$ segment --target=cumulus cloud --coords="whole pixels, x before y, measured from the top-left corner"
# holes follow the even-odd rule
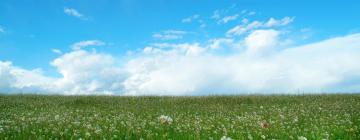
[[[122,82],[125,76],[120,68],[117,67],[113,56],[106,54],[99,54],[95,52],[90,52],[82,50],[77,50],[65,54],[51,62],[51,66],[52,65],[57,68],[57,69],[62,76],[62,78],[56,80],[55,85],[57,92],[63,92],[67,94],[74,94],[72,93],[81,94],[94,94],[98,93],[105,94],[116,93],[121,93],[122,89]]]
[[[176,30],[167,30],[165,31],[161,31],[163,32],[153,34],[153,38],[163,40],[171,40],[182,39],[185,34],[187,34],[187,32],[186,31]]]
[[[271,29],[267,30],[257,30],[253,31],[250,35],[245,38],[245,43],[250,53],[259,53],[259,51],[263,51],[262,52],[270,50],[277,45],[278,45],[279,40],[278,42],[279,31],[273,30],[274,29]]]
[[[72,49],[75,50],[79,50],[86,47],[93,46],[103,46],[107,44],[99,40],[85,40],[87,41],[83,41],[77,42],[72,45],[71,46]]]
[[[145,57],[134,59],[129,63],[128,67],[131,68],[130,76],[125,82],[126,93],[131,95],[148,94],[170,94],[172,95],[222,93],[246,93],[251,92],[272,93],[277,92],[296,93],[298,90],[306,92],[334,92],[359,91],[359,82],[353,82],[360,78],[360,64],[355,60],[359,60],[360,48],[358,44],[360,41],[360,33],[348,36],[335,38],[311,44],[287,49],[265,56],[250,56],[243,53],[235,54],[229,56],[209,55],[204,55],[193,57],[178,55],[158,55],[154,57]],[[278,33],[271,31],[259,31],[253,34],[264,34],[276,37]]]
[[[5,61],[6,62],[0,61],[0,92],[9,93],[20,93],[24,92],[29,93],[29,92],[36,93],[46,93],[51,92],[52,87],[53,88],[51,84],[50,84],[53,79],[45,76],[44,77],[42,71],[39,69],[31,70],[27,70],[14,66],[11,62]]]
[[[0,60],[0,78],[1,76],[0,85],[0,89],[5,92],[10,90],[12,86],[12,83],[15,83],[16,79],[15,78],[11,72],[12,68],[12,66],[11,62],[1,62]]]
[[[219,55],[210,48],[199,43],[168,44],[170,43],[152,44],[124,63],[120,64],[119,59],[111,55],[80,49],[67,52],[50,62],[62,76],[58,78],[46,76],[39,69],[28,70],[14,66],[9,62],[0,62],[0,92],[32,92],[72,94],[108,94],[131,95],[205,95],[219,93],[228,94],[255,93],[294,93],[298,91],[309,92],[355,92],[360,91],[360,42],[360,34],[353,34],[341,37],[337,37],[305,45],[285,48],[280,50],[273,49],[282,41],[277,37],[281,34],[276,30],[269,29],[252,31],[243,41],[245,45],[245,51],[235,51],[227,55]],[[266,55],[248,55],[248,52],[253,50],[257,53],[269,49],[275,51]],[[219,42],[232,42],[225,39]]]

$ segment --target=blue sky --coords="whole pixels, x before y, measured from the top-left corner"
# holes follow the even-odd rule
[[[79,92],[89,91],[102,92],[107,91],[126,92],[124,85],[131,76],[129,69],[131,62],[146,58],[155,61],[153,65],[160,63],[167,66],[166,62],[160,62],[153,60],[163,54],[147,54],[147,52],[167,52],[165,59],[171,60],[175,56],[167,56],[177,49],[187,48],[187,53],[194,47],[206,52],[201,57],[215,56],[209,59],[220,57],[232,57],[248,51],[259,51],[257,47],[273,50],[265,53],[261,49],[261,57],[278,56],[290,48],[297,48],[319,42],[323,42],[339,37],[347,37],[360,32],[360,2],[355,0],[335,1],[290,1],[278,0],[272,1],[250,0],[243,1],[227,0],[223,1],[187,0],[178,1],[170,0],[155,0],[151,1],[139,0],[111,0],[97,1],[79,0],[75,1],[65,0],[54,1],[42,0],[35,1],[23,0],[16,1],[10,0],[1,0],[0,5],[0,62],[11,62],[9,73],[13,67],[19,69],[27,71],[40,70],[40,77],[54,79],[60,81],[66,79],[62,65],[54,65],[54,61],[58,59],[64,59],[69,55],[99,55],[99,61],[105,56],[111,57],[110,67],[116,67],[124,76],[110,80],[100,76],[86,77],[91,81],[80,81],[79,85],[93,83],[99,83],[99,79],[105,80],[106,84],[100,84],[93,91],[86,87],[79,86]],[[182,87],[187,90],[178,93],[203,93],[206,86],[210,86],[214,83],[204,84],[199,81],[193,88],[186,85],[169,85],[169,92],[176,92],[177,87]],[[343,85],[337,89],[345,88],[344,83],[350,82],[346,81],[321,84],[317,88],[309,87],[309,91],[324,89],[328,91],[337,91],[328,87],[332,85]],[[216,92],[233,92],[238,90],[233,88],[236,84],[232,83],[221,88],[212,89]],[[274,85],[270,88],[252,88],[243,92],[274,92]],[[146,92],[158,92],[162,90],[161,86],[150,86]],[[118,83],[122,87],[115,90],[109,90],[107,84]],[[255,21],[261,23],[248,28],[243,34],[238,30],[249,25]],[[47,91],[37,85],[28,85],[20,88],[29,86],[33,91]],[[16,86],[2,86],[17,92]],[[229,31],[234,28],[239,25],[235,34]],[[186,81],[183,76],[176,83]],[[80,44],[80,48],[74,49],[75,44]],[[15,81],[22,81],[13,74]],[[262,40],[262,44],[257,44],[263,38],[274,38]],[[222,43],[216,44],[216,40],[222,39]],[[187,60],[191,64],[199,60]],[[350,72],[357,69],[349,69],[349,74],[358,75]],[[290,91],[290,88],[286,88],[278,91]],[[157,70],[156,74],[162,70],[162,65]],[[255,45],[251,39],[251,34],[255,39]],[[178,60],[173,60],[172,64],[181,62]],[[329,71],[329,69],[319,69],[318,71]],[[209,49],[212,45],[219,49]],[[294,87],[300,88],[308,89],[299,85]],[[211,77],[219,73],[206,75]],[[227,79],[219,75],[218,79]],[[75,89],[68,87],[69,92]],[[303,62],[304,66],[311,62]],[[359,89],[355,88],[349,91],[356,91]],[[84,71],[90,70],[83,66]],[[344,80],[344,74],[339,78]],[[315,53],[327,52],[323,50]],[[148,77],[154,77],[151,73]],[[299,58],[293,59],[297,62]],[[268,46],[263,44],[273,44]],[[237,80],[245,79],[241,77]],[[270,20],[274,21],[271,25]],[[276,62],[266,63],[264,65]],[[223,73],[231,73],[227,71]],[[169,72],[168,76],[172,76]],[[28,91],[24,89],[20,91]]]

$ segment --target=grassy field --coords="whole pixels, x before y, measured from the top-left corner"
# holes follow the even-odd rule
[[[217,140],[230,138],[235,139],[298,139],[302,140],[309,139],[354,139],[360,140],[360,95],[316,95],[294,96],[226,96],[192,97],[136,97],[102,96],[50,96],[20,95],[8,96],[2,95],[0,99],[0,139],[96,139],[133,139],[137,140],[166,139],[176,140],[185,139],[212,139]]]

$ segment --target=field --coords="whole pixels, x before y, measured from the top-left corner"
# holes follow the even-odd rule
[[[293,139],[297,140],[316,139],[360,139],[360,95],[354,94],[350,95],[306,95],[292,96],[288,95],[270,96],[218,96],[196,97],[132,97],[110,96],[47,96],[25,95],[0,95],[0,139],[84,139],[133,139],[137,140],[168,139],[174,140],[187,139],[225,140],[230,139]]]

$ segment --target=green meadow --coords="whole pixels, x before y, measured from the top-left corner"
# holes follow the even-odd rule
[[[96,139],[113,140],[117,139],[132,140],[214,140],[232,140],[252,139],[256,140],[265,139],[324,140],[336,140],[340,139],[355,140],[360,140],[360,95],[354,94],[336,94],[332,95],[278,95],[264,96],[260,95],[238,96],[214,96],[192,97],[155,97],[151,96],[137,97],[109,96],[52,96],[30,95],[0,95],[0,139],[6,140],[21,139],[51,140],[70,139],[79,140]]]

